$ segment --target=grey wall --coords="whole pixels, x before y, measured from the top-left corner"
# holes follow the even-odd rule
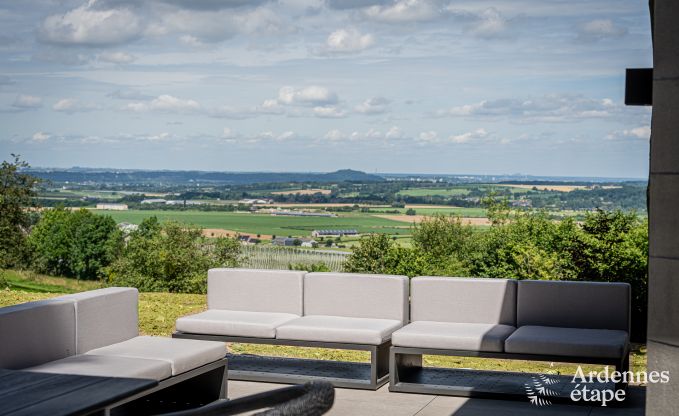
[[[653,119],[652,123],[649,206],[650,233],[649,308],[648,347],[649,371],[670,370],[670,383],[649,385],[647,393],[647,415],[679,415],[679,22],[679,0],[655,0],[655,7]]]

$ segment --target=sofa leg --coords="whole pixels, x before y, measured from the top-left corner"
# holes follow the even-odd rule
[[[400,383],[400,377],[407,372],[416,369],[422,368],[423,359],[421,354],[414,354],[400,353],[391,348],[390,357],[390,389]]]
[[[629,361],[630,354],[628,351],[621,360],[616,366],[616,370],[622,373],[630,371],[630,359]],[[615,388],[617,390],[627,390],[628,384],[622,380],[618,383],[616,383]]]
[[[376,390],[378,388],[387,383],[387,376],[389,372],[389,358],[390,342],[386,342],[377,346],[376,346],[371,349],[371,383]]]

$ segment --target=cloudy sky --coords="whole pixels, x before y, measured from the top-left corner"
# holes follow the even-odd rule
[[[623,105],[625,67],[652,67],[647,0],[67,0],[0,0],[0,152],[3,159],[18,152],[34,166],[259,171],[327,171],[344,168],[381,172],[566,175],[577,176],[647,177],[651,110]]]

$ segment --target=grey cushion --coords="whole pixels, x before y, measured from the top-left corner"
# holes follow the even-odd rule
[[[116,377],[141,378],[161,380],[171,377],[171,366],[169,362],[160,360],[134,358],[111,356],[98,356],[85,354],[66,358],[27,369],[25,370],[39,372],[95,376]]]
[[[573,281],[536,281],[524,280],[518,282],[517,311],[517,322],[519,327],[528,325],[537,326],[548,326],[574,328],[609,329],[621,330],[629,333],[630,319],[630,286],[624,283],[577,282]]]
[[[87,355],[100,355],[162,360],[170,363],[172,370],[172,375],[177,375],[223,358],[226,353],[225,344],[220,342],[192,340],[188,339],[177,339],[161,337],[139,336],[123,342],[89,351]]]
[[[238,310],[243,311],[288,313],[302,316],[303,300],[303,278],[306,272],[294,271],[236,269],[211,269],[208,273],[208,293],[207,297],[209,309]]]
[[[75,311],[73,302],[64,300],[43,300],[0,308],[0,368],[13,369],[19,369],[40,364],[74,355],[76,351],[75,338]]]
[[[537,326],[525,326],[517,329],[505,342],[505,351],[509,353],[516,353],[596,358],[621,358],[628,342],[628,332],[617,330],[568,328]]]
[[[81,354],[93,349],[116,343],[130,339],[138,335],[138,291],[134,288],[112,287],[63,296],[58,299],[75,300],[76,320],[76,343],[77,353]]]
[[[319,315],[400,320],[404,326],[407,322],[409,315],[408,309],[409,287],[408,277],[402,276],[396,276],[338,273],[310,273],[305,276],[304,283],[304,315]]]
[[[282,325],[277,328],[276,339],[282,339],[326,342],[349,343],[359,344],[378,345],[390,339],[392,333],[402,326],[400,320],[375,319],[332,316],[305,316]]]
[[[434,277],[416,277],[411,280],[411,321],[425,321],[498,324],[516,326],[516,281],[501,279]]]
[[[298,315],[281,313],[252,312],[244,311],[234,311],[213,309],[197,314],[179,318],[176,323],[176,329],[179,331],[198,334],[207,334],[233,336],[264,338],[275,338],[277,327],[282,324],[298,318]]]
[[[507,337],[516,329],[512,326],[494,324],[472,323],[461,323],[418,321],[410,324],[396,331],[392,336],[392,344],[395,346],[438,349],[447,349],[473,351],[500,352],[504,351],[504,343]]]

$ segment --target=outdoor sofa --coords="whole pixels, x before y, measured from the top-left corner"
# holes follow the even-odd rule
[[[159,382],[157,387],[120,401],[111,407],[113,414],[148,414],[200,406],[226,397],[226,375],[225,344],[220,342],[204,342],[161,337],[139,336],[138,325],[138,290],[131,288],[107,288],[0,308],[0,368],[48,373],[114,377],[155,379]]]
[[[630,295],[630,285],[622,283],[486,279],[474,278],[416,277],[411,280],[411,323],[393,333],[390,354],[390,391],[482,397],[525,398],[536,391],[549,391],[547,399],[566,397],[575,386],[571,381],[572,377],[564,377],[498,372],[422,367],[422,355],[439,355],[606,365],[613,366],[619,371],[629,371]],[[626,388],[625,383],[607,387]]]
[[[229,379],[290,383],[298,383],[315,379],[327,380],[337,387],[376,389],[388,382],[389,350],[392,333],[407,323],[409,314],[409,286],[407,276],[395,276],[340,273],[310,273],[294,271],[235,269],[211,269],[208,274],[208,311],[178,319],[173,337],[230,342],[357,350],[369,351],[371,356],[370,364],[317,360],[234,355],[229,356]]]

